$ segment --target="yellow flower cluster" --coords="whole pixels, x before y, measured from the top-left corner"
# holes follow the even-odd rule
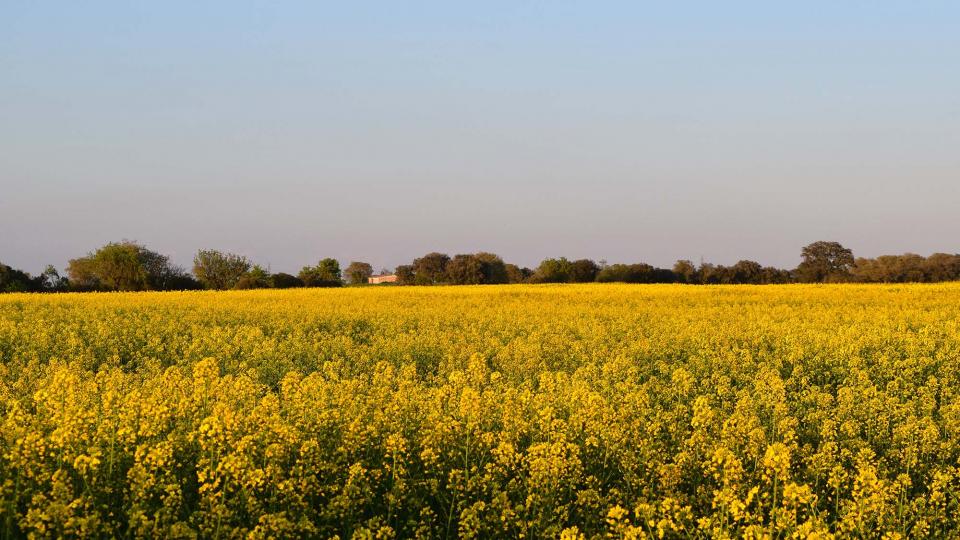
[[[960,526],[960,285],[709,286],[592,284],[170,293],[0,295],[0,537],[257,538],[322,537],[357,538],[687,538],[957,537]]]

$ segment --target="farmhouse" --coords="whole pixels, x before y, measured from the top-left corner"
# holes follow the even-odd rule
[[[370,284],[393,283],[397,282],[397,276],[394,274],[384,274],[368,277],[368,283]]]

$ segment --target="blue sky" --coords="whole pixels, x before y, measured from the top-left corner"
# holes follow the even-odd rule
[[[678,257],[732,264],[741,257],[783,266],[796,265],[802,245],[818,239],[840,240],[859,255],[960,250],[960,3],[952,2],[491,2],[321,3],[169,2],[0,2],[0,261],[37,273],[48,262],[58,266],[110,240],[135,239],[187,266],[197,248],[214,248],[240,253],[277,271],[294,271],[325,256],[392,267],[433,249],[453,253],[488,250],[527,266],[551,255],[670,265]]]

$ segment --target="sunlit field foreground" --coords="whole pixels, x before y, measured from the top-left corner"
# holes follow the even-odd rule
[[[598,285],[450,287],[231,292],[0,295],[0,530],[4,536],[237,537],[548,537],[855,536],[956,536],[960,531],[960,284],[891,286],[652,286]]]

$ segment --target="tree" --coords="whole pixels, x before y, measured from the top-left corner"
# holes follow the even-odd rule
[[[952,256],[944,254],[935,254],[928,258],[915,254],[907,253],[902,255],[882,255],[873,259],[863,258],[857,258],[851,273],[855,281],[868,282],[917,282],[942,281],[957,278],[949,276],[956,274],[950,270]]]
[[[651,276],[651,283],[675,283],[677,280],[675,275],[672,270],[662,268],[654,267]]]
[[[960,280],[960,255],[955,254],[935,253],[926,258],[925,264],[925,271],[929,281],[934,282]]]
[[[61,276],[56,268],[52,265],[47,265],[44,271],[39,277],[41,287],[43,291],[50,292],[59,292],[69,290],[69,280],[65,277]]]
[[[629,271],[628,265],[616,263],[618,264],[606,265],[597,275],[596,281],[603,283],[620,282],[626,282]]]
[[[648,283],[670,283],[675,281],[675,276],[672,270],[657,268],[645,263],[629,264],[615,264],[604,267],[597,275],[597,282]]]
[[[436,252],[432,252],[414,260],[412,266],[415,276],[415,282],[418,284],[436,284],[442,282],[446,277],[446,265],[451,261],[448,255]]]
[[[305,266],[300,272],[299,277],[307,287],[335,287],[342,286],[342,277],[339,262],[332,258],[323,258],[315,267]]]
[[[585,283],[595,281],[600,268],[595,262],[589,259],[580,259],[570,263],[569,280],[575,283]]]
[[[562,257],[558,259],[553,258],[542,261],[532,277],[531,280],[538,283],[560,283],[569,281],[572,267],[571,263],[566,258]]]
[[[169,276],[164,280],[165,284],[163,290],[200,290],[204,289],[203,284],[192,275],[184,271],[181,270],[176,273]]]
[[[505,269],[507,277],[507,282],[511,284],[517,284],[525,282],[532,274],[532,271],[528,268],[521,268],[514,264],[506,264]]]
[[[790,271],[773,267],[764,267],[762,271],[762,283],[767,284],[783,284],[792,282],[793,278]]]
[[[233,289],[259,289],[271,287],[271,277],[269,273],[259,265],[254,265],[251,269],[240,278],[235,285]]]
[[[634,264],[628,265],[628,268],[625,281],[628,283],[651,283],[655,282],[655,268],[649,264],[643,263]]]
[[[446,264],[446,281],[452,284],[461,285],[484,283],[483,263],[474,255],[464,254],[458,254]]]
[[[194,258],[193,273],[205,288],[221,290],[234,288],[242,277],[251,270],[251,264],[246,257],[230,253],[224,253],[214,250],[200,250]]]
[[[716,284],[720,282],[720,279],[723,273],[722,267],[718,267],[718,266],[708,262],[701,262],[697,270],[698,281],[702,284]]]
[[[22,271],[0,263],[0,292],[29,292],[41,290],[41,280],[30,276],[27,272]]]
[[[759,263],[748,260],[740,260],[732,267],[733,279],[733,283],[744,284],[757,284],[761,283],[763,272],[763,267]]]
[[[804,247],[801,254],[802,260],[796,271],[798,279],[803,282],[831,282],[846,281],[850,279],[850,274],[855,262],[852,251],[844,247],[838,242],[818,241]]]
[[[167,290],[180,283],[186,278],[185,272],[180,268],[171,264],[168,257],[152,251],[135,242],[128,241],[110,243],[87,255],[70,261],[67,270],[72,284],[80,289],[94,289],[128,291],[151,290]]]
[[[488,284],[501,284],[508,283],[508,279],[506,266],[502,258],[495,254],[486,252],[479,252],[473,256],[481,265],[482,278],[481,283]]]
[[[282,289],[301,287],[304,286],[303,281],[299,278],[290,274],[280,272],[282,273],[276,273],[270,276],[271,288]]]
[[[347,267],[345,272],[351,284],[366,284],[368,280],[373,274],[373,269],[371,265],[365,262],[353,261]]]
[[[140,246],[130,242],[125,241],[118,243],[110,243],[83,257],[69,261],[67,270],[72,281],[96,289],[127,291],[147,290],[148,286],[148,280],[145,267],[140,258]]]
[[[394,272],[397,276],[397,284],[402,285],[413,285],[416,281],[416,275],[412,265],[398,265]]]
[[[149,290],[171,290],[184,288],[184,283],[194,283],[193,279],[180,267],[172,264],[168,257],[139,246],[139,257],[146,273]],[[185,288],[197,288],[188,286]]]
[[[857,258],[851,273],[857,281],[866,282],[895,282],[900,281],[898,274],[899,272],[899,261],[897,256],[881,256],[874,258]]]
[[[677,280],[681,283],[697,283],[699,279],[698,273],[696,268],[692,262],[688,260],[678,260],[674,265],[672,270]]]

